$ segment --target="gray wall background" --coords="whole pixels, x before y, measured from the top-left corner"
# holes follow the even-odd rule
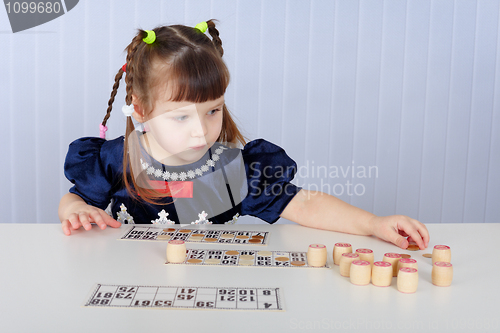
[[[300,167],[296,183],[312,190],[318,189],[338,196],[350,203],[380,215],[405,214],[427,223],[497,222],[500,215],[500,87],[499,0],[367,0],[307,1],[303,0],[231,1],[158,1],[112,1],[82,0],[75,8],[58,19],[24,32],[12,34],[5,9],[0,8],[0,95],[3,136],[0,147],[0,223],[58,223],[57,208],[60,197],[71,187],[63,175],[63,165],[68,144],[80,136],[99,136],[99,124],[104,116],[115,73],[126,62],[123,50],[139,27],[146,29],[165,24],[184,24],[192,26],[201,21],[216,17],[232,79],[226,95],[227,104],[249,139],[262,137],[283,147]],[[109,125],[108,138],[122,135],[126,126],[120,110],[125,97],[121,89]]]

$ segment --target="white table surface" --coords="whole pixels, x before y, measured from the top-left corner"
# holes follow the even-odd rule
[[[414,252],[402,250],[390,244],[374,238],[317,230],[295,225],[238,225],[209,227],[233,230],[259,230],[271,232],[268,246],[263,247],[239,245],[201,244],[188,243],[188,248],[255,249],[305,251],[310,243],[323,243],[328,247],[330,269],[164,265],[166,242],[118,240],[130,226],[101,231],[96,226],[89,232],[79,232],[69,237],[63,235],[59,224],[0,224],[0,332],[157,332],[181,330],[185,332],[243,332],[257,329],[263,332],[327,331],[384,332],[388,331],[433,332],[498,332],[500,328],[500,273],[499,262],[496,256],[500,224],[427,224],[432,239],[427,250]],[[159,309],[87,308],[82,307],[97,282],[102,284],[233,287],[280,287],[283,293],[285,312]],[[332,264],[332,249],[335,242],[349,242],[355,248],[371,248],[379,261],[386,252],[408,253],[419,263],[419,285],[416,294],[404,294],[397,291],[395,277],[391,287],[355,286],[339,274],[339,267]],[[438,244],[451,245],[454,279],[451,287],[437,287],[431,284],[431,260],[421,256]]]

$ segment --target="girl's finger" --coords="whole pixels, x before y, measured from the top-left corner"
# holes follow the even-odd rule
[[[73,230],[77,230],[78,229],[82,226],[78,217],[78,215],[74,214],[70,214],[70,216],[68,218],[69,221]]]
[[[69,219],[68,221],[67,219],[62,222],[62,229],[65,235],[69,236],[71,235],[71,231],[70,229],[71,223],[70,225]]]
[[[90,222],[89,219],[88,215],[86,212],[82,212],[78,214],[78,215],[80,222],[85,230],[91,230],[92,227]]]
[[[101,230],[103,230],[106,228],[106,224],[101,215],[99,211],[94,211],[90,213],[90,215],[95,223],[98,225]]]
[[[409,229],[411,230],[407,230],[407,233],[410,234],[409,240],[410,239],[418,245],[420,249],[425,249],[426,247],[422,238],[417,229],[412,226],[409,226]]]
[[[121,226],[121,223],[118,221],[114,219],[106,213],[104,211],[101,216],[106,224],[114,228],[117,228]]]

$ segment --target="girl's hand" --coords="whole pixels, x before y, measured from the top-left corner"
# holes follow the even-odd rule
[[[62,229],[65,234],[69,236],[72,230],[76,230],[82,227],[86,230],[91,230],[92,226],[91,223],[96,223],[102,231],[109,225],[110,227],[117,228],[122,224],[111,217],[105,212],[103,210],[96,207],[85,204],[81,204],[83,205],[78,205],[78,210],[68,216],[68,218],[62,221]]]
[[[410,241],[415,241],[421,250],[427,248],[429,241],[429,234],[425,225],[418,221],[409,217],[400,215],[393,215],[382,217],[374,216],[370,221],[372,233],[375,236],[381,239],[392,243],[403,249],[407,248]]]

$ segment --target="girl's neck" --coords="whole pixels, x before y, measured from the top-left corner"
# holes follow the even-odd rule
[[[164,150],[158,143],[154,137],[148,133],[144,133],[140,138],[141,145],[152,158],[160,162],[165,165],[175,166],[179,166],[184,164],[184,163],[171,154]]]
[[[166,151],[157,141],[150,133],[147,132],[140,136],[140,143],[144,150],[154,159],[164,165],[169,166],[177,166],[188,165],[197,162],[199,159],[191,161],[183,159],[182,153],[178,154],[172,154]],[[201,155],[204,156],[206,151]]]

